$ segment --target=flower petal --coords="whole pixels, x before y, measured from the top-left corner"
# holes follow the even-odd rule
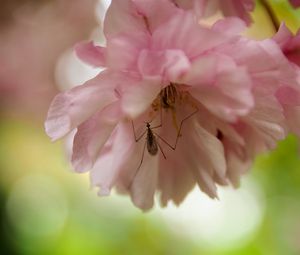
[[[162,24],[166,22],[171,16],[180,11],[172,2],[172,1],[167,0],[153,1],[137,0],[133,0],[134,3],[137,8],[139,13],[143,16],[146,23],[148,27],[150,33],[151,33],[158,27]]]
[[[92,66],[97,67],[103,67],[105,64],[105,47],[95,46],[93,42],[82,42],[75,45],[75,51],[78,57],[79,58],[86,63]]]
[[[294,8],[296,8],[300,7],[300,0],[289,0],[291,4]]]
[[[244,21],[238,18],[234,17],[229,17],[231,18],[222,19],[216,22],[212,27],[213,30],[216,31],[223,33],[225,33],[231,35],[237,35],[241,33],[246,29],[246,25]]]
[[[154,195],[157,187],[158,175],[158,164],[159,160],[157,155],[155,156],[150,155],[147,151],[144,154],[144,159],[140,169],[138,169],[137,173],[133,179],[130,191],[131,191],[131,198],[134,204],[138,207],[145,211],[146,211],[152,208],[154,203]]]
[[[147,33],[147,28],[142,15],[139,15],[138,11],[135,5],[132,0],[112,0],[110,6],[107,11],[104,22],[104,31],[106,38],[117,34],[121,32],[125,32],[128,33],[138,31],[143,31]]]
[[[110,136],[113,130],[119,121],[121,116],[120,105],[118,101],[106,107],[101,111],[100,111],[95,114],[82,124],[78,126],[77,132],[74,138],[73,149],[72,162],[74,169],[79,172],[83,172],[91,169],[99,154],[102,148]]]
[[[162,88],[161,84],[160,79],[155,77],[156,78],[150,78],[143,80],[131,83],[124,86],[122,93],[122,107],[123,111],[133,119],[134,119],[147,110],[159,93]]]
[[[217,32],[199,25],[193,14],[188,12],[184,12],[174,16],[172,19],[159,27],[153,34],[153,50],[175,49],[179,49],[183,50],[189,59],[193,58],[197,56],[205,51],[232,39],[223,33]]]
[[[104,71],[94,78],[86,82],[84,85],[78,86],[68,91],[58,94],[54,99],[51,104],[45,124],[45,128],[48,135],[54,140],[61,138],[79,125],[97,111],[100,110],[107,105],[116,100],[114,89],[116,82],[114,75],[110,72]]]
[[[291,32],[284,23],[282,23],[279,28],[279,29],[275,35],[273,36],[273,40],[274,40],[281,46],[279,47],[284,47],[286,44],[287,43],[293,38],[293,34]]]
[[[171,81],[175,81],[179,78],[186,72],[190,69],[190,62],[182,50],[173,50],[157,51],[145,50],[147,49],[141,51],[138,61],[138,66],[139,70],[142,75],[147,77],[152,76],[160,76],[167,80]]]
[[[254,8],[255,3],[254,0],[234,0],[224,1],[220,0],[220,6],[225,16],[237,16],[242,19],[249,25],[251,22],[252,21],[249,11],[252,11]]]
[[[134,160],[136,145],[132,131],[131,125],[127,123],[120,123],[116,128],[114,136],[110,138],[108,142],[110,145],[108,149],[101,152],[100,156],[90,174],[91,181],[93,186],[97,186],[100,188],[99,195],[106,195],[117,182],[120,174],[128,168],[134,168],[133,164],[137,163]]]
[[[234,62],[230,58],[222,56],[209,56],[208,58],[204,57],[195,62],[194,67],[192,67],[187,77],[185,78],[189,84],[193,83],[197,86],[191,86],[189,90],[192,96],[196,98],[201,103],[210,111],[214,114],[223,119],[233,122],[238,116],[242,116],[247,114],[253,106],[254,102],[251,90],[252,82],[245,68],[236,66]],[[197,73],[197,69],[201,70],[201,66],[205,66],[207,63],[212,69],[206,73],[201,71]],[[206,82],[206,84],[201,84],[202,82]]]
[[[115,70],[129,70],[136,69],[137,65],[137,61],[139,54],[141,50],[148,47],[149,41],[149,35],[141,32],[135,32],[130,34],[122,32],[115,36],[109,38],[107,42],[106,60],[106,64],[108,68]]]

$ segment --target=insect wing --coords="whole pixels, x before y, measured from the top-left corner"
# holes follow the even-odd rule
[[[147,149],[149,153],[149,154],[154,155],[156,155],[158,151],[158,147],[157,143],[156,138],[150,128],[147,133]]]

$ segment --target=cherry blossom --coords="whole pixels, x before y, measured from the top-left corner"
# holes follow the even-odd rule
[[[83,84],[56,96],[51,105],[46,123],[46,131],[53,140],[59,139],[74,129],[78,129],[74,138],[72,162],[76,171],[83,172],[90,171],[92,185],[99,188],[99,195],[107,195],[114,186],[120,193],[128,193],[135,205],[144,210],[152,208],[156,191],[160,193],[161,204],[165,206],[170,200],[179,205],[191,189],[197,184],[201,190],[213,198],[217,197],[217,185],[238,185],[240,176],[246,171],[256,155],[261,152],[275,148],[277,141],[283,139],[291,129],[288,123],[284,105],[285,93],[298,87],[298,71],[290,63],[274,40],[255,41],[238,36],[246,26],[240,19],[231,17],[217,22],[211,28],[200,25],[192,12],[181,9],[171,1],[113,0],[105,19],[104,30],[107,42],[105,46],[98,46],[91,42],[77,44],[76,50],[79,57],[93,66],[106,68],[99,75]]]
[[[234,16],[238,17],[242,19],[249,25],[252,20],[250,16],[249,12],[253,11],[255,5],[255,1],[251,0],[174,0],[175,3],[182,8],[186,9],[190,9],[194,10],[197,15],[201,17],[206,17],[211,15],[215,13],[219,10],[223,13],[224,16]]]
[[[300,1],[298,0],[289,0],[289,1],[293,7],[297,8],[300,7]]]
[[[278,43],[286,57],[292,62],[299,66],[300,66],[300,29],[298,32],[295,36],[292,33],[286,26],[284,23],[280,26],[278,33],[274,36],[274,40]]]

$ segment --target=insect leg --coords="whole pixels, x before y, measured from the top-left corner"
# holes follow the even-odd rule
[[[161,146],[157,140],[157,142],[158,146],[164,158],[166,159],[166,156]]]
[[[133,121],[131,121],[134,135],[135,141],[137,142],[146,134],[147,130],[145,130],[137,139],[135,129]]]
[[[146,145],[146,143],[145,141],[143,148],[143,150],[141,159],[140,163],[133,176],[131,181],[130,182],[129,186],[127,187],[130,189],[132,185],[133,181],[137,175],[141,166],[143,162]]]
[[[154,129],[162,127],[162,107],[160,107],[160,124],[154,127],[151,127],[151,129]]]
[[[173,147],[170,143],[169,144],[166,140],[156,133],[154,133],[157,137],[172,149],[175,150],[177,146],[178,140],[180,136],[180,131],[181,133],[182,126],[184,122],[185,121],[191,117],[198,112],[198,109],[195,109],[197,110],[193,112],[182,120],[178,131],[175,143],[175,144]]]

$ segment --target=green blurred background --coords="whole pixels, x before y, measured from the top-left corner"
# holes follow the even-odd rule
[[[79,63],[72,54],[72,45],[77,41],[92,37],[101,38],[101,22],[107,2],[75,0],[77,6],[70,8],[71,0],[35,1],[31,0],[15,1],[6,0],[1,2],[0,51],[1,58],[0,89],[0,254],[60,254],[65,255],[98,254],[190,254],[219,255],[287,255],[300,254],[300,164],[298,140],[292,136],[281,142],[276,150],[258,158],[248,175],[243,177],[240,189],[220,188],[220,201],[212,201],[196,189],[178,209],[172,205],[162,209],[158,206],[148,213],[143,213],[134,207],[128,198],[114,193],[110,197],[98,198],[95,190],[90,190],[88,176],[73,173],[68,163],[68,157],[66,148],[70,146],[68,141],[53,144],[43,131],[43,123],[49,103],[56,92],[94,75],[95,71]],[[258,4],[253,16],[255,23],[247,32],[249,36],[261,39],[271,36],[274,30],[263,8]],[[286,1],[270,1],[274,12],[295,32],[300,25],[300,10],[292,10]],[[83,4],[86,8],[83,14],[78,15],[78,10],[82,10]]]

